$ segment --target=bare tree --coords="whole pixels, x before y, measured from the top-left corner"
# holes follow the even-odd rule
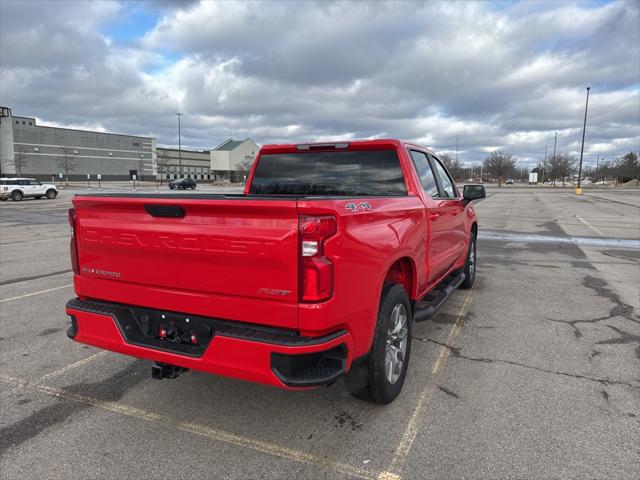
[[[561,178],[563,187],[565,184],[565,179],[575,173],[577,161],[575,157],[569,154],[557,154],[549,158],[548,163],[549,175],[555,186],[557,180]]]
[[[445,166],[454,179],[462,179],[464,172],[464,168],[461,162],[453,158],[447,153],[438,154],[438,157]]]
[[[29,160],[27,157],[27,152],[25,146],[20,145],[14,155],[14,162],[16,175],[20,178],[22,169],[28,164]]]
[[[496,150],[489,155],[484,161],[483,165],[484,167],[484,171],[488,174],[498,178],[499,186],[501,186],[503,178],[510,175],[515,171],[516,159],[513,154],[504,151]]]
[[[76,168],[78,164],[76,160],[76,155],[75,151],[68,148],[63,148],[64,155],[57,161],[57,166],[63,170],[65,174],[65,184],[68,185],[68,180],[69,172]]]
[[[245,157],[245,159],[238,163],[236,167],[236,172],[238,176],[241,182],[247,176],[248,176],[254,161],[254,159]]]
[[[615,166],[616,176],[623,183],[636,178],[636,187],[640,178],[640,163],[636,152],[631,151],[618,159]]]

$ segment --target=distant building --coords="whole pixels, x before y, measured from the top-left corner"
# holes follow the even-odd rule
[[[211,150],[211,170],[219,179],[220,177],[238,181],[243,180],[238,177],[238,169],[243,163],[250,164],[254,161],[259,149],[258,145],[250,138],[238,141],[231,139],[227,140],[218,146]]]
[[[215,180],[215,177],[211,175],[210,164],[210,151],[206,150],[190,150],[161,147],[156,147],[157,161],[157,168],[158,178],[162,180],[169,180],[180,178],[192,178],[198,181],[208,181]]]
[[[10,107],[0,107],[0,176],[28,176],[43,180],[59,179],[63,178],[73,181],[86,180],[88,173],[95,181],[96,175],[101,174],[102,180],[129,180],[132,174],[136,174],[138,180],[165,180],[180,178],[191,178],[202,182],[224,179],[241,182],[243,176],[238,167],[250,165],[254,160],[260,147],[250,138],[238,141],[229,139],[211,150],[193,150],[156,147],[156,138],[36,125],[36,118],[13,116]]]
[[[37,125],[35,118],[29,117],[13,116],[10,107],[0,107],[0,175],[19,175],[33,177],[43,180],[50,180],[54,176],[58,179],[60,175],[71,180],[84,180],[89,173],[94,180],[96,174],[101,174],[103,180],[129,180],[131,171],[135,171],[139,180],[155,178],[156,169],[155,138],[148,137],[108,133]]]

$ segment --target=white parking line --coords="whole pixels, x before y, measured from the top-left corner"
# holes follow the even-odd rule
[[[579,216],[576,217],[584,224],[591,228],[601,236],[605,237],[604,236],[604,234],[598,229],[596,227],[592,225],[581,217]]]
[[[69,285],[65,285],[48,289],[19,296],[9,298],[0,300],[0,303],[4,303],[29,297],[46,293],[66,288],[72,287],[74,285],[72,284],[67,284]]]
[[[28,382],[28,381],[0,374],[0,381],[31,389],[57,398],[61,398],[88,405],[119,414],[183,431],[204,437],[216,442],[220,442],[301,463],[309,464],[341,474],[356,478],[371,480],[376,479],[378,473],[341,462],[318,456],[311,453],[240,435],[209,427],[204,425],[181,421],[175,418],[155,413],[117,402],[103,400],[96,398],[67,391],[63,389]]]
[[[437,381],[450,353],[448,346],[452,345],[460,330],[463,322],[473,298],[474,290],[472,289],[468,293],[462,306],[455,322],[449,333],[444,345],[440,349],[439,354],[431,369],[432,376],[426,384],[421,393],[412,415],[402,436],[399,444],[387,469],[380,473],[377,480],[399,480],[403,468],[410,453],[416,437],[421,420],[424,415],[424,411],[428,405],[437,386]]]
[[[40,384],[49,379],[60,375],[72,369],[85,365],[90,362],[106,355],[109,351],[103,350],[83,359],[63,367],[55,371],[45,375],[35,382],[34,381],[34,385]]]

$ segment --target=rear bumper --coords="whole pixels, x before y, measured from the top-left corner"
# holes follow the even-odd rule
[[[353,340],[349,332],[342,330],[320,337],[301,337],[295,331],[194,316],[172,312],[163,312],[126,305],[90,300],[73,299],[67,303],[66,312],[71,318],[72,324],[68,331],[69,337],[78,342],[136,357],[219,375],[290,389],[307,388],[331,383],[348,370],[353,359]],[[164,315],[179,322],[189,317],[190,325],[203,325],[211,332],[208,339],[198,339],[200,346],[177,345],[157,337],[154,330],[158,326],[149,326],[149,317],[165,319]]]

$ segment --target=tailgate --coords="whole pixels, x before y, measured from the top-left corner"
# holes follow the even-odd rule
[[[76,277],[76,290],[79,295],[147,307],[297,329],[298,275],[298,218],[296,200],[262,200],[216,196],[198,198],[197,194],[189,198],[169,196],[159,198],[143,197],[74,197],[73,202],[77,216],[77,234],[80,275]]]

